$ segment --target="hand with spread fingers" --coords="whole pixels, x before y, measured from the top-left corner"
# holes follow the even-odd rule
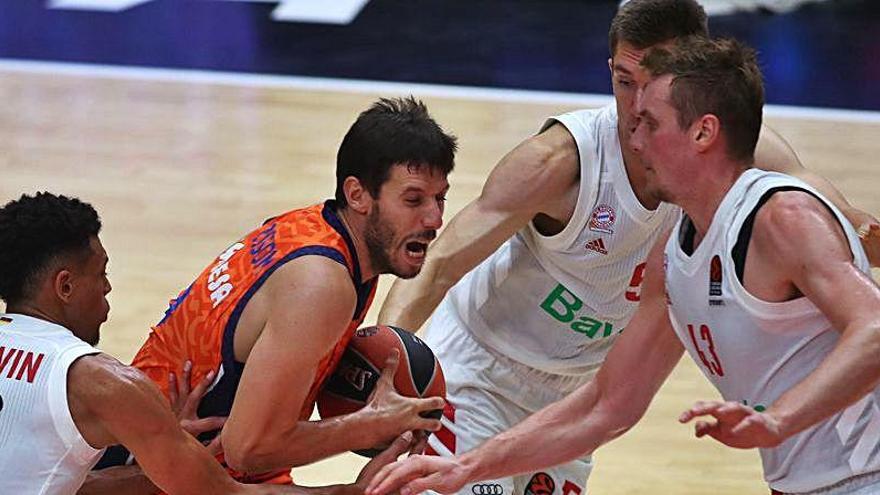
[[[375,420],[378,438],[390,440],[407,431],[437,431],[441,428],[440,419],[426,418],[419,414],[441,409],[446,405],[444,399],[439,397],[421,398],[412,398],[403,396],[396,392],[394,385],[394,378],[400,359],[399,351],[395,349],[389,357],[369,401],[363,409],[365,413],[369,413]]]
[[[682,423],[687,423],[696,418],[710,416],[716,421],[704,420],[698,420],[695,424],[695,433],[698,438],[708,435],[727,446],[743,449],[756,448],[771,448],[777,446],[785,439],[780,422],[769,412],[759,412],[747,406],[737,402],[707,401],[698,401],[689,409],[682,413],[678,420]]]
[[[371,481],[366,491],[366,495],[379,495],[392,494],[399,491],[400,495],[412,495],[430,490],[443,494],[458,492],[468,482],[466,470],[456,458],[447,458],[435,456],[415,455],[388,465],[381,469]]]
[[[195,437],[205,432],[217,430],[223,427],[227,417],[213,417],[199,418],[197,412],[199,404],[213,382],[216,373],[212,370],[197,384],[195,388],[190,389],[190,384],[192,372],[192,364],[189,360],[184,363],[182,375],[179,380],[175,374],[169,372],[169,400],[171,408],[179,420],[182,429]],[[206,446],[212,455],[216,455],[222,450],[219,434],[211,443]]]

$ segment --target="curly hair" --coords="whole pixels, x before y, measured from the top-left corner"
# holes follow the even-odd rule
[[[89,204],[77,199],[45,192],[38,192],[33,196],[23,195],[18,199],[9,202],[0,209],[0,297],[9,304],[14,304],[32,297],[40,276],[58,258],[68,256],[87,256],[90,252],[90,239],[98,234],[101,228],[101,222],[95,209]]]

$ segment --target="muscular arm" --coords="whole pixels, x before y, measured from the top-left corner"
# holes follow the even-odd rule
[[[803,166],[792,148],[777,132],[765,125],[762,128],[755,154],[755,166],[762,169],[784,173],[797,177],[809,184],[817,190],[838,208],[856,229],[867,229],[871,226],[877,226],[872,230],[865,230],[870,234],[863,237],[862,244],[869,256],[872,266],[880,266],[880,225],[874,216],[851,205],[836,187],[825,178]]]
[[[612,349],[595,378],[564,399],[543,409],[509,430],[498,435],[478,448],[462,456],[461,462],[473,480],[508,476],[569,461],[589,452],[623,434],[640,420],[657,391],[679,360],[684,350],[668,320],[663,284],[661,249],[665,243],[661,241],[649,257],[639,309]],[[541,444],[555,446],[551,449],[531,449],[526,446]]]
[[[855,402],[876,386],[880,380],[880,308],[880,290],[870,277],[859,270],[852,262],[852,255],[842,229],[830,212],[813,197],[801,192],[779,192],[757,214],[752,244],[758,256],[771,259],[780,266],[780,277],[788,280],[826,315],[835,329],[840,331],[840,339],[833,350],[812,373],[778,399],[766,412],[779,421],[781,437],[785,438],[802,430]]]
[[[394,464],[380,471],[368,490],[368,495],[389,493],[408,483],[403,493],[415,493],[428,489],[446,493],[454,492],[466,483],[484,479],[509,476],[566,462],[592,451],[627,431],[642,417],[656,392],[679,360],[684,350],[668,320],[662,274],[662,249],[664,242],[659,242],[649,257],[640,306],[632,320],[612,349],[595,379],[581,387],[564,399],[547,407],[460,457],[446,458],[415,456]],[[551,449],[533,449],[533,445],[553,445]]]
[[[87,442],[97,447],[121,443],[135,455],[142,469],[158,487],[169,494],[198,493],[230,494],[243,492],[242,486],[233,481],[201,444],[182,430],[157,387],[139,371],[122,365],[108,356],[99,355],[81,358],[71,366],[68,377],[68,395],[74,420]],[[113,489],[112,493],[143,493],[145,480],[133,472],[134,467],[123,471],[117,470],[112,473],[115,477],[106,477],[92,486],[92,493],[101,493],[101,489]]]
[[[396,280],[381,310],[378,322],[415,330],[422,325],[450,288],[463,276],[488,256],[539,213],[544,213],[563,223],[567,222],[576,201],[576,186],[574,198],[570,194],[579,177],[578,151],[574,139],[562,125],[557,124],[546,131],[523,142],[503,158],[491,173],[480,195],[456,215],[433,244],[419,276],[410,280]]]
[[[248,358],[227,423],[221,432],[226,462],[234,469],[257,472],[306,464],[349,450],[371,448],[409,429],[429,429],[437,421],[419,417],[418,412],[431,407],[427,399],[407,399],[394,394],[399,405],[382,409],[366,407],[354,413],[318,421],[300,421],[300,415],[322,359],[330,352],[350,324],[356,303],[356,295],[346,268],[325,257],[307,256],[290,262],[274,273],[264,287],[268,292],[268,319]]]

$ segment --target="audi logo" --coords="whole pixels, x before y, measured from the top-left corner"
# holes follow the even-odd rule
[[[498,484],[479,484],[473,485],[471,490],[474,495],[502,495],[504,490],[502,485]]]

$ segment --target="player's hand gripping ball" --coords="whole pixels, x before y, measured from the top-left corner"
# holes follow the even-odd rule
[[[395,389],[400,395],[417,398],[437,396],[445,397],[446,389],[445,382],[439,362],[427,344],[410,332],[390,326],[380,325],[358,329],[342,356],[338,365],[325,384],[316,400],[319,413],[323,419],[353,412],[365,406],[393,349],[399,349],[400,362],[393,380]],[[380,452],[380,448],[354,452],[371,458]],[[442,410],[422,414],[428,417],[440,418]]]

